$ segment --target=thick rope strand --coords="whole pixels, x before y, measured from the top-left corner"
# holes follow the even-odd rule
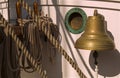
[[[17,46],[21,49],[25,56],[25,57],[29,59],[29,60],[38,71],[38,72],[42,78],[47,78],[46,72],[45,72],[41,69],[41,65],[38,65],[34,58],[31,56],[25,46],[20,40],[15,33],[13,29],[9,26],[8,27],[8,22],[4,19],[2,15],[0,13],[1,20],[4,25],[5,25],[8,30],[8,32],[16,43]]]
[[[45,27],[45,23],[43,23],[42,27],[41,31],[42,30],[50,41],[55,47],[56,48],[58,49],[58,53],[59,51],[70,64],[77,72],[81,78],[87,78],[82,72],[79,68],[78,66],[67,53],[60,45],[58,41],[56,40],[55,39],[46,28],[43,27]]]
[[[59,51],[57,52],[60,52],[64,57],[70,64],[77,72],[81,78],[87,78],[82,72],[79,68],[78,66],[67,53],[59,44],[57,40],[55,40],[55,38],[51,35],[53,34],[49,34],[51,33],[46,29],[48,28],[45,28],[45,26],[46,22],[44,20],[41,27],[43,28],[41,29],[50,41]],[[42,19],[39,18],[38,20],[38,16],[35,15],[35,14],[28,5],[28,4],[23,1],[22,2],[23,8],[25,8],[29,15],[32,16],[32,17],[37,23],[38,21],[40,26],[40,24],[42,20]]]

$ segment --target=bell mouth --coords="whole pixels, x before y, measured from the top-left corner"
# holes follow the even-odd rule
[[[83,43],[77,44],[76,42],[75,47],[75,48],[79,49],[90,50],[103,51],[110,50],[114,50],[115,49],[115,45],[113,43],[107,44],[98,43],[96,44],[97,43],[92,43],[92,45],[89,41],[88,43]]]
[[[89,33],[85,31],[81,36],[79,39],[78,38],[75,44],[75,48],[79,49],[92,50],[102,51],[105,50],[114,50],[115,49],[115,45],[114,42],[105,31],[104,34],[102,30],[101,33],[102,34],[97,34],[97,31],[96,34],[90,33],[89,31]]]

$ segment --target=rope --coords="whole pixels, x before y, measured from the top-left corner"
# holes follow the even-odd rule
[[[37,26],[36,23],[35,23],[31,21],[32,22],[28,22],[24,25],[23,30],[23,34],[24,44],[33,58],[35,59],[38,64],[43,65],[41,64],[42,56],[42,52],[41,54],[42,50],[42,48],[41,37],[40,39],[41,35],[39,31],[38,27],[35,26]],[[24,70],[25,71],[29,73],[31,73],[35,71],[35,70],[34,66],[30,63],[28,59],[24,57],[26,56],[22,55],[20,56],[22,56],[21,60],[22,62],[22,66]]]
[[[24,54],[26,56],[36,69],[37,71],[38,69],[38,72],[42,78],[47,78],[45,70],[44,73],[40,66],[39,64],[38,66],[38,64],[35,60],[29,53],[25,46],[20,40],[15,33],[13,29],[9,26],[8,27],[8,22],[3,18],[2,14],[0,14],[1,20],[4,25],[5,25],[8,30],[8,32],[16,43],[16,44],[21,50]]]
[[[5,45],[4,45],[4,48],[5,50],[4,50],[4,60],[3,60],[5,62],[6,65],[5,65],[5,67],[2,67],[5,68],[4,70],[5,70],[3,73],[5,73],[4,75],[7,75],[5,78],[9,78],[10,77],[10,78],[20,78],[20,66],[19,66],[19,62],[18,62],[17,54],[16,53],[18,52],[16,51],[16,46],[15,44],[11,38],[8,34],[7,38],[5,39],[5,43],[4,43]],[[13,48],[13,47],[15,47]],[[7,33],[7,32],[6,32]],[[6,73],[5,72],[6,72]],[[3,77],[4,77],[4,76]]]
[[[82,72],[79,68],[78,66],[67,53],[59,44],[60,43],[56,40],[55,39],[52,35],[53,34],[50,34],[49,30],[46,30],[48,29],[44,26],[48,23],[51,24],[49,25],[54,24],[50,22],[46,22],[42,19],[38,18],[40,19],[37,18],[40,16],[35,16],[34,10],[33,12],[32,10],[28,5],[28,4],[23,1],[22,0],[22,4],[23,8],[25,8],[27,12],[28,12],[31,17],[32,15],[32,18],[39,24],[37,25],[41,25],[41,29],[50,41],[55,47],[56,48],[60,51],[57,52],[60,52],[64,57],[76,71],[79,75],[81,78],[87,78]]]

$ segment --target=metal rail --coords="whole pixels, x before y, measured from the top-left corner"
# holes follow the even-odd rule
[[[47,6],[53,7],[54,6],[67,7],[77,7],[88,8],[92,8],[96,9],[94,8],[99,9],[112,10],[115,11],[120,11],[120,9],[112,8],[101,7],[91,6],[86,6],[74,5],[59,5],[49,4],[45,5],[47,4],[41,4],[38,6],[45,6],[49,7]]]
[[[118,3],[120,3],[120,0],[112,1],[114,0],[93,0],[91,1],[96,1],[107,2]]]

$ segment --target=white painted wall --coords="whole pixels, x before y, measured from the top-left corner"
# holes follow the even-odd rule
[[[100,73],[98,77],[101,78],[120,78],[119,73],[120,73],[119,68],[120,70],[120,63],[119,61],[120,57],[119,52],[120,48],[119,43],[120,45],[120,37],[119,39],[120,34],[119,29],[120,29],[119,25],[120,25],[119,19],[120,21],[120,12],[118,11],[108,10],[98,9],[98,12],[105,16],[105,20],[107,21],[107,27],[108,29],[111,33],[114,38],[114,41],[116,46],[116,50],[114,51],[103,52],[99,53],[98,63],[99,65],[99,73]],[[83,50],[79,50],[79,54],[74,47],[74,45],[71,41],[70,36],[67,35],[67,38],[69,41],[72,51],[71,52],[69,46],[68,48],[68,43],[66,43],[67,40],[65,39],[64,41],[65,36],[64,35],[62,26],[64,27],[63,21],[61,18],[60,28],[61,26],[61,32],[63,36],[63,41],[62,46],[66,46],[66,48],[64,48],[73,59],[75,58],[76,61],[80,68],[88,78],[95,78],[95,75],[92,58],[90,51]],[[75,1],[65,0],[60,0],[60,4],[67,5],[74,5],[85,6],[89,6],[102,7],[109,8],[120,9],[119,7],[120,7],[119,3],[112,3],[104,2],[90,1],[74,0]],[[79,78],[79,77],[76,73],[68,63],[68,61],[67,63],[63,57],[62,61],[63,73],[63,78]],[[60,11],[63,19],[64,19],[65,15],[68,10],[72,8],[73,7],[60,7]],[[82,8],[87,14],[89,16],[93,15],[93,12],[95,8]],[[75,34],[69,33],[72,37],[74,41],[79,38],[81,34],[77,35]],[[83,60],[85,63],[86,64],[83,64]],[[65,28],[64,28],[66,32],[67,32]],[[82,61],[81,59],[82,57],[83,59]],[[58,20],[60,18],[59,16]],[[72,54],[73,52],[73,56]],[[87,70],[86,68],[87,66]]]
[[[98,63],[99,65],[99,78],[120,78],[119,74],[120,72],[120,56],[119,52],[120,48],[119,43],[120,45],[120,34],[119,30],[120,28],[119,24],[120,26],[120,4],[118,3],[105,2],[95,1],[76,0],[60,0],[57,2],[53,0],[48,0],[49,4],[58,4],[56,3],[63,5],[72,5],[85,6],[96,7],[100,7],[109,8],[118,9],[119,11],[111,10],[102,9],[98,9],[98,12],[103,15],[105,16],[105,20],[107,21],[107,28],[111,33],[114,39],[115,44],[116,46],[116,50],[112,51],[104,52],[99,53]],[[65,14],[66,14],[69,9],[74,8],[74,7],[61,6],[51,7],[45,6],[42,8],[49,8],[50,12],[49,13],[50,17],[52,17],[53,21],[60,27],[60,31],[62,35],[62,44],[61,44],[63,47],[67,52],[77,63],[80,68],[88,78],[95,78],[94,66],[92,54],[90,51],[84,50],[79,50],[79,52],[74,48],[74,44],[73,44],[71,39],[70,37],[71,36],[74,42],[79,38],[81,34],[76,35],[76,34],[69,33],[66,29],[64,23]],[[63,77],[61,78],[80,78],[76,72],[67,61],[66,61],[63,56],[62,61],[62,73]],[[78,8],[82,8],[86,13],[89,16],[93,15],[93,12],[95,8],[90,8],[80,7]],[[45,10],[47,14],[49,12],[47,11]],[[68,33],[71,35],[69,37]],[[69,44],[66,42],[69,41]],[[64,32],[65,29],[65,34]],[[66,36],[64,35],[67,34]],[[45,2],[44,4],[46,4]],[[82,57],[82,61],[81,59]]]
[[[3,14],[4,18],[6,18],[8,21],[8,0],[0,0],[0,13]]]

